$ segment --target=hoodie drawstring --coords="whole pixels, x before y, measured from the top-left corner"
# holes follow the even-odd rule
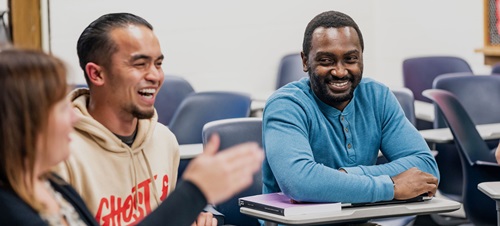
[[[134,157],[133,156],[132,150],[129,148],[128,147],[128,152],[132,161],[132,167],[133,179],[133,183],[135,187],[134,200],[134,210],[137,210],[138,206],[138,192],[137,175],[137,171]]]
[[[160,205],[161,201],[159,197],[158,196],[158,192],[156,184],[154,177],[152,173],[151,167],[148,159],[146,155],[145,154],[144,149],[141,149],[141,152],[145,160],[145,161],[152,185],[153,190],[153,194],[158,206]]]

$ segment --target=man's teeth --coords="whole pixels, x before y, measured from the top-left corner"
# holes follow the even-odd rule
[[[155,94],[156,90],[151,88],[147,89],[143,89],[139,90],[139,94],[143,96],[150,97],[151,97]]]
[[[346,81],[341,83],[335,82],[331,83],[333,86],[342,87],[347,85],[348,83],[348,81]]]

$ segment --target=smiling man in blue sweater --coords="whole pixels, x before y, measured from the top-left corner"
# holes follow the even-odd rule
[[[304,36],[302,58],[304,71],[309,72],[309,77],[289,84],[276,91],[267,101],[263,118],[263,140],[266,157],[263,167],[263,192],[268,193],[281,191],[291,198],[298,201],[325,202],[372,202],[384,200],[412,198],[424,193],[434,196],[437,188],[439,175],[437,165],[426,143],[416,129],[406,118],[396,98],[386,86],[369,78],[362,78],[364,45],[362,35],[356,23],[347,15],[334,11],[320,13],[308,24]],[[390,162],[382,165],[375,165],[379,149]]]

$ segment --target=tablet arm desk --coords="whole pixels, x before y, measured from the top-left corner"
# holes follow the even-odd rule
[[[410,215],[420,215],[433,213],[448,212],[454,211],[460,208],[461,204],[457,202],[434,197],[432,200],[421,202],[408,203],[373,206],[369,206],[348,208],[344,208],[340,211],[328,213],[287,216],[282,216],[248,208],[243,207],[239,208],[241,213],[265,220],[265,226],[276,226],[277,224],[296,225],[314,225],[323,224],[338,223],[389,217],[405,216]]]
[[[494,200],[495,200],[496,204],[497,214],[497,225],[500,225],[500,181],[496,182],[483,182],[478,184],[478,189]]]

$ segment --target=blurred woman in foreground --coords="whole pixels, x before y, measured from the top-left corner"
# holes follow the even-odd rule
[[[50,169],[66,159],[69,153],[70,134],[77,119],[69,102],[65,97],[68,89],[64,64],[57,58],[38,51],[9,49],[0,51],[0,223],[8,225],[97,225],[83,201],[73,188],[55,174],[50,172]],[[191,225],[207,203],[218,203],[227,199],[250,184],[254,172],[259,170],[263,157],[262,150],[254,143],[240,144],[216,155],[219,144],[219,138],[214,136],[201,155],[192,161],[182,176],[188,182],[179,185],[175,191],[154,211],[139,224],[160,225]],[[196,189],[183,189],[182,186],[190,186]],[[197,200],[192,199],[199,196]]]

